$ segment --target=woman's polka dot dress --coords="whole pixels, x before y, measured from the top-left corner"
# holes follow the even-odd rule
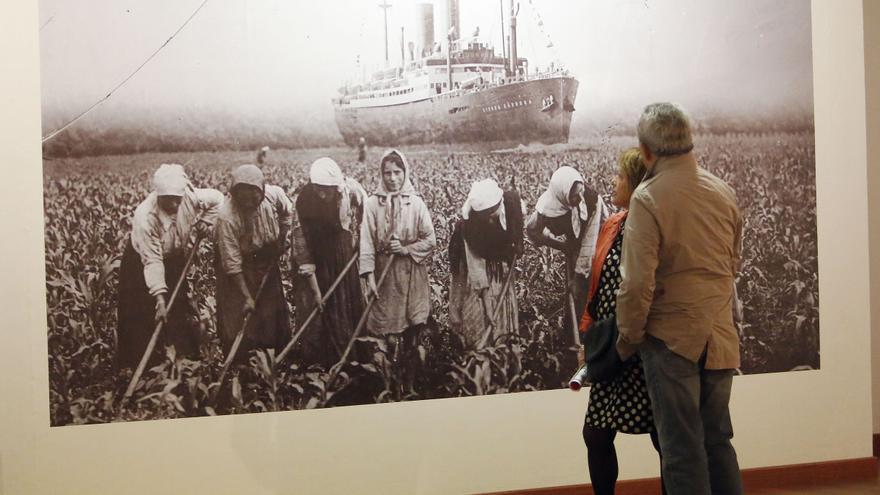
[[[626,361],[620,374],[610,381],[592,384],[586,418],[586,423],[594,428],[612,429],[624,433],[639,434],[648,433],[654,430],[652,411],[640,358],[637,354]],[[602,268],[596,293],[593,297],[597,297],[597,316],[600,320],[611,316],[616,311],[616,296],[621,282],[620,265],[624,227],[621,222],[620,230],[606,258]]]

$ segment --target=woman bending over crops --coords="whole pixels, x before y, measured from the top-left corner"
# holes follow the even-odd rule
[[[548,246],[563,252],[565,259],[565,271],[568,291],[574,301],[571,305],[567,296],[564,302],[566,316],[564,326],[566,330],[562,336],[564,342],[571,346],[579,344],[575,339],[576,323],[580,319],[586,299],[590,266],[600,225],[608,214],[607,209],[601,197],[592,189],[587,187],[580,172],[569,166],[561,166],[552,174],[548,188],[539,198],[535,210],[528,220],[526,232],[530,240],[537,246]]]
[[[180,164],[162,164],[153,175],[153,192],[136,208],[132,220],[132,231],[124,251],[120,266],[117,314],[118,320],[118,364],[122,367],[136,367],[144,353],[157,323],[164,322],[161,338],[152,359],[156,358],[165,345],[173,345],[178,356],[197,357],[199,350],[200,336],[197,316],[193,305],[189,298],[184,268],[188,241],[193,234],[204,237],[210,231],[224,197],[218,190],[194,188]],[[173,305],[169,299],[176,283],[183,280]]]
[[[407,392],[413,392],[415,374],[419,359],[416,348],[420,331],[430,315],[430,289],[428,275],[431,254],[436,245],[435,233],[428,209],[410,181],[410,168],[403,154],[396,150],[389,150],[383,156],[380,163],[381,178],[378,191],[367,199],[361,233],[360,271],[374,297],[378,297],[367,319],[367,331],[376,336],[387,336],[392,345],[392,357],[402,366],[403,384]],[[376,273],[382,274],[390,262],[390,268],[383,281]]]
[[[357,240],[367,194],[358,182],[344,176],[336,162],[329,158],[320,158],[311,165],[308,184],[304,186],[296,199],[296,224],[293,231],[292,267],[293,265],[297,329],[301,328],[309,314],[339,276],[343,278],[324,304],[321,312],[302,336],[303,356],[308,362],[318,362],[329,368],[340,359],[350,340],[364,308],[363,297],[356,263],[348,264],[357,254]]]
[[[291,225],[292,204],[281,187],[265,184],[261,170],[254,165],[242,165],[233,171],[229,197],[220,209],[216,229],[217,240],[216,295],[218,331],[224,351],[228,353],[237,333],[241,330],[246,314],[250,316],[241,346],[236,353],[237,358],[244,356],[251,348],[273,348],[277,351],[284,347],[289,336],[288,308],[284,296],[279,266],[280,256],[288,246],[287,236]]]
[[[583,437],[588,450],[588,468],[595,495],[613,494],[618,474],[617,454],[613,442],[618,432],[633,434],[649,433],[655,449],[659,452],[659,443],[653,420],[651,404],[640,359],[637,354],[625,362],[620,373],[612,380],[592,384],[583,430]],[[645,176],[646,170],[637,147],[623,152],[620,158],[618,173],[614,180],[613,204],[623,210],[607,219],[601,229],[598,238],[595,258],[592,263],[589,293],[589,305],[585,310],[580,325],[581,332],[587,332],[592,322],[615,316],[616,296],[619,289],[621,250],[629,200],[635,188]]]
[[[493,179],[486,179],[473,184],[461,212],[463,218],[455,224],[450,242],[449,253],[451,276],[449,316],[452,329],[461,337],[466,348],[477,349],[491,325],[492,338],[518,331],[518,312],[513,274],[513,260],[523,252],[523,230],[524,218],[520,196],[516,190],[503,191]]]

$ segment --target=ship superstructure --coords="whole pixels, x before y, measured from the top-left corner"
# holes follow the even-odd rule
[[[447,14],[450,27],[445,44],[435,42],[433,30],[433,4],[417,4],[419,19],[416,40],[401,48],[402,65],[375,72],[367,81],[339,88],[340,96],[333,100],[337,125],[347,144],[354,145],[362,136],[369,144],[384,145],[466,142],[535,142],[554,143],[567,141],[578,83],[566,70],[552,66],[542,71],[530,70],[527,59],[518,57],[516,46],[516,15],[511,7],[509,46],[500,56],[491,45],[481,40],[478,32],[467,38],[456,37],[459,27],[457,0],[449,0]]]

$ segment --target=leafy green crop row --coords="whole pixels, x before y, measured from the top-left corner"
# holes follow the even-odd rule
[[[505,187],[517,186],[531,211],[554,169],[563,163],[575,166],[608,200],[619,151],[634,144],[634,138],[613,137],[578,146],[525,149],[518,153],[452,152],[448,149],[423,147],[405,151],[413,164],[414,181],[431,210],[439,244],[431,265],[433,321],[418,343],[422,362],[414,395],[403,395],[398,367],[386,340],[364,336],[357,346],[362,362],[348,362],[336,380],[328,381],[328,370],[292,358],[276,367],[272,353],[252,352],[246,365],[236,367],[217,401],[213,401],[222,357],[214,326],[212,246],[205,242],[190,279],[191,296],[197,303],[204,327],[201,361],[178,360],[169,349],[165,361],[145,372],[131,401],[119,404],[132,371],[114,368],[117,272],[133,209],[149,193],[151,172],[161,163],[182,162],[196,185],[226,190],[229,169],[254,160],[251,153],[215,152],[108,156],[44,161],[44,193],[51,423],[57,425],[328,407],[338,405],[553,389],[563,386],[575,367],[573,351],[562,346],[563,282],[560,253],[527,244],[525,256],[519,261],[516,288],[520,309],[521,335],[510,335],[477,352],[464,352],[458,337],[449,331],[447,319],[449,268],[446,253],[451,227],[472,181],[492,176]],[[812,133],[703,135],[696,142],[700,162],[735,187],[745,220],[744,266],[737,283],[745,306],[745,322],[740,326],[744,374],[819,367],[814,144]],[[382,150],[370,150],[368,162],[360,165],[351,149],[273,151],[264,169],[270,182],[284,187],[292,197],[307,176],[308,165],[318,156],[331,155],[347,173],[372,190],[378,179],[375,162]],[[289,268],[285,266],[285,287],[293,308]]]

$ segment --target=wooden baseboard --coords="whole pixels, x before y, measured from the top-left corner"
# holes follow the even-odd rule
[[[760,468],[744,469],[742,473],[745,494],[756,490],[778,488],[790,488],[836,484],[873,479],[878,477],[878,459],[874,457]],[[497,492],[483,495],[594,495],[590,484],[573,485],[532,489]],[[660,485],[659,478],[645,478],[647,479],[625,480],[618,482],[615,492],[619,495],[639,495],[647,493],[660,493]],[[879,434],[875,438],[875,452],[877,447]]]
[[[753,490],[780,487],[793,487],[818,486],[876,479],[878,475],[878,459],[874,457],[862,458],[782,466],[748,469],[743,471],[744,488],[746,493]]]

